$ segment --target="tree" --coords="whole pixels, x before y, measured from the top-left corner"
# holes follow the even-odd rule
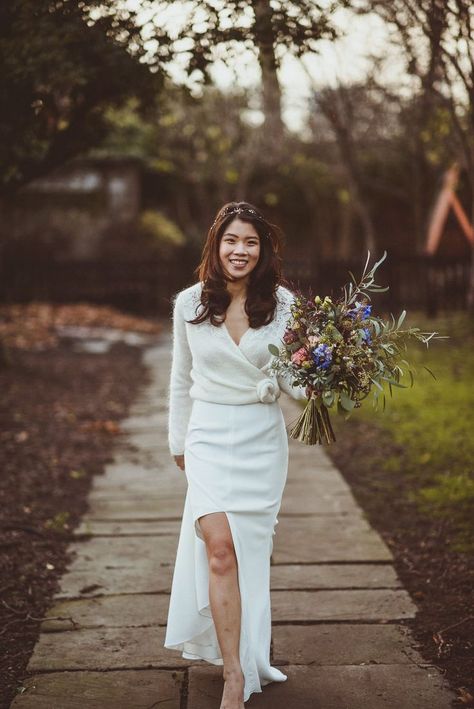
[[[470,200],[471,224],[474,224],[474,6],[470,0],[366,0],[363,9],[376,12],[396,29],[406,53],[408,72],[419,81],[420,92],[425,96],[425,115],[429,114],[431,107],[429,101],[434,98],[449,114],[455,140],[452,159],[458,160],[465,170],[470,188]],[[468,306],[474,311],[474,246],[472,250],[470,284],[468,296]]]
[[[188,5],[188,13],[185,21],[176,36],[170,37],[166,30],[156,27],[156,37],[158,41],[157,57],[160,62],[166,62],[175,56],[179,44],[185,42],[189,48],[180,50],[188,54],[188,73],[198,72],[205,82],[209,80],[209,68],[216,58],[216,47],[225,48],[225,61],[231,64],[237,51],[243,47],[256,52],[262,76],[262,101],[265,120],[263,135],[275,144],[282,137],[283,127],[281,116],[281,95],[277,71],[285,49],[299,58],[308,52],[318,52],[318,40],[323,38],[334,39],[338,33],[331,22],[331,16],[336,8],[348,5],[348,0],[334,0],[328,3],[322,3],[311,0],[233,0],[226,2],[219,0],[192,0]],[[166,4],[173,4],[172,0],[164,0]]]
[[[315,93],[316,102],[320,110],[332,127],[339,149],[342,162],[345,168],[352,201],[363,228],[365,248],[374,253],[376,247],[375,230],[364,183],[363,171],[361,167],[354,136],[355,110],[353,96],[359,94],[361,87],[347,87],[340,85],[335,89],[327,88]],[[362,103],[358,101],[359,109]]]
[[[249,100],[245,91],[222,92],[214,86],[206,86],[201,97],[195,98],[182,88],[166,84],[160,99],[144,119],[137,116],[134,103],[119,109],[112,109],[107,112],[108,136],[100,150],[102,154],[127,154],[139,157],[146,163],[159,186],[156,191],[166,203],[190,241],[200,245],[204,226],[208,224],[216,210],[222,203],[234,199],[244,199],[248,192],[249,181],[258,163],[258,154],[255,148],[256,130],[243,119]]]
[[[144,105],[153,97],[161,83],[161,75],[155,66],[153,74],[143,60],[145,53],[139,25],[133,12],[118,11],[113,0],[81,0],[16,0],[0,4],[0,60],[2,67],[0,82],[0,161],[3,167],[0,185],[0,194],[6,196],[31,180],[47,172],[101,141],[105,130],[103,115],[106,107],[123,103],[130,95],[137,95]]]

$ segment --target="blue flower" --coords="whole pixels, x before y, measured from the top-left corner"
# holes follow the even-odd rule
[[[363,333],[362,337],[363,341],[370,345],[371,342],[371,333],[369,329],[367,328],[363,328]]]
[[[332,347],[325,344],[321,344],[312,350],[311,355],[316,367],[325,370],[329,368],[331,364],[332,360]]]
[[[364,306],[362,302],[356,301],[353,308],[347,312],[350,318],[355,318],[360,315],[362,320],[369,318],[371,314],[372,309],[372,305],[369,304]]]

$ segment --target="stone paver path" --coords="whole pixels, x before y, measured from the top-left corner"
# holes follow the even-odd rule
[[[218,709],[222,685],[221,668],[186,660],[163,647],[169,593],[185,490],[185,478],[169,456],[166,438],[166,397],[169,371],[170,334],[144,355],[154,377],[151,385],[141,393],[123,427],[134,449],[118,444],[114,461],[94,482],[89,507],[72,545],[74,556],[45,622],[28,666],[27,691],[13,700],[12,709]],[[368,523],[345,481],[320,447],[308,447],[291,440],[289,476],[277,527],[272,562],[273,663],[289,675],[286,683],[266,686],[262,694],[252,695],[246,706],[271,709],[449,709],[453,696],[436,669],[426,664],[418,653],[406,623],[417,609],[395,574],[389,549]],[[299,413],[296,404],[282,394],[281,401],[287,424]]]

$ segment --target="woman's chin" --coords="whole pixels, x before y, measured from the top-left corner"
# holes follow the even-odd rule
[[[240,280],[245,278],[250,275],[252,269],[238,270],[240,269],[228,269],[230,270],[225,269],[225,276],[230,280]]]

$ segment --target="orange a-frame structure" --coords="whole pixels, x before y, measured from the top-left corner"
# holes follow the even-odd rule
[[[433,255],[436,251],[439,245],[445,223],[451,207],[463,232],[472,246],[474,246],[474,229],[466,215],[463,208],[458,199],[455,192],[459,176],[459,166],[455,163],[445,174],[442,188],[438,196],[433,209],[427,235],[427,240],[425,246],[425,252],[429,255]]]

